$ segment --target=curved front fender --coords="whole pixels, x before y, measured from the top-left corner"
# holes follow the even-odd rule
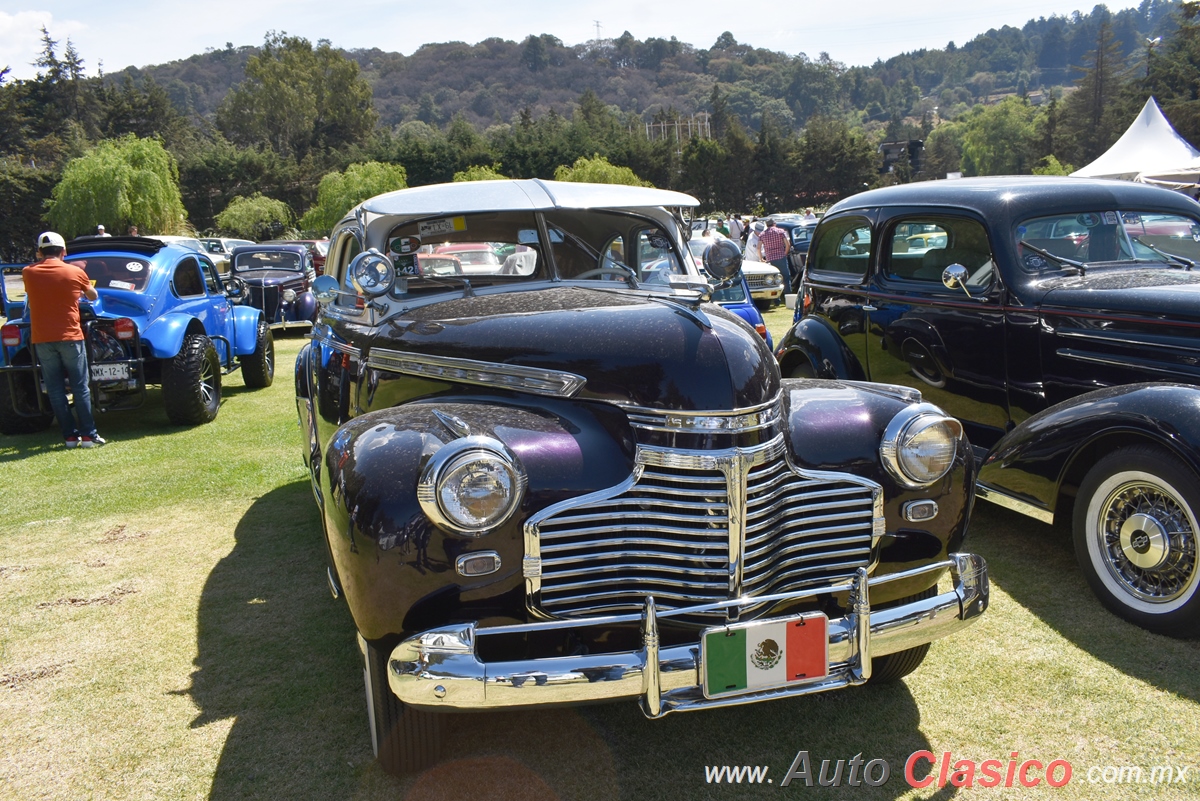
[[[866,381],[867,375],[857,357],[829,322],[819,317],[809,316],[800,319],[783,337],[776,352],[782,374],[787,375],[798,365],[807,360],[818,378]]]
[[[364,414],[344,424],[331,438],[321,459],[320,484],[330,548],[353,618],[365,638],[373,639],[446,624],[467,604],[488,608],[495,615],[524,620],[523,578],[524,522],[531,514],[561,500],[618,484],[630,475],[634,465],[630,441],[613,435],[614,420],[605,409],[588,410],[576,404],[543,404],[538,407],[463,398],[411,404]],[[442,446],[460,436],[445,421],[465,424],[471,435],[490,436],[502,441],[517,457],[529,481],[524,500],[514,518],[477,538],[443,531],[426,517],[417,499],[416,487],[426,463]],[[484,578],[465,579],[456,573],[455,558],[471,551],[495,551],[502,569]]]
[[[1200,388],[1183,384],[1152,383],[1125,385],[1084,394],[1038,413],[1004,436],[992,450],[979,471],[980,495],[1049,522],[1055,513],[1062,495],[1080,482],[1090,467],[1103,455],[1119,447],[1140,443],[1159,444],[1183,460],[1192,470],[1200,474]]]
[[[235,341],[233,346],[235,355],[243,356],[252,354],[256,350],[258,324],[262,316],[262,310],[246,306],[233,306],[234,335]]]

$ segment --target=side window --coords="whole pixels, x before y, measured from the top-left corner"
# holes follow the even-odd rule
[[[645,283],[669,284],[669,275],[684,275],[688,273],[680,263],[673,249],[671,239],[656,228],[639,232],[636,256],[639,280]]]
[[[176,294],[181,298],[186,297],[203,296],[205,292],[204,285],[198,261],[193,258],[185,258],[175,269],[172,282]]]
[[[981,223],[973,219],[942,217],[914,217],[902,219],[890,227],[884,274],[890,279],[931,283],[941,287],[944,269],[953,264],[960,264],[968,270],[968,288],[985,288],[993,281],[994,265],[986,231]]]
[[[215,267],[207,263],[202,263],[203,276],[209,295],[223,295],[223,289]]]
[[[350,293],[354,292],[347,273],[347,267],[354,257],[363,251],[357,238],[352,231],[343,231],[331,248],[326,263],[324,273],[336,277],[345,291]],[[339,295],[334,302],[339,305],[354,305],[355,301],[352,295]]]
[[[861,279],[867,274],[871,249],[871,230],[869,221],[860,217],[846,217],[830,221],[822,226],[810,252],[808,271],[816,276],[823,274],[835,280]]]

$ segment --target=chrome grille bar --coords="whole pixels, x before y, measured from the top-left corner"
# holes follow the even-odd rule
[[[551,506],[530,518],[525,527],[528,607],[537,618],[574,618],[641,609],[647,596],[653,596],[662,614],[689,604],[710,604],[739,597],[771,595],[816,586],[839,586],[872,564],[872,551],[882,530],[882,492],[876,483],[848,474],[801,470],[789,462],[782,433],[762,445],[696,451],[639,444],[633,474],[620,485]],[[633,427],[657,431],[755,431],[779,420],[781,412],[769,405],[731,413],[677,413],[627,408]],[[714,607],[710,618],[735,620],[744,604]]]

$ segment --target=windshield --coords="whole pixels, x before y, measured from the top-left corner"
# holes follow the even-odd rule
[[[138,258],[127,256],[98,256],[82,258],[70,258],[69,263],[84,269],[96,290],[110,289],[140,292],[145,289],[150,273],[149,262]]]
[[[287,270],[300,272],[303,268],[302,259],[299,254],[289,251],[264,251],[260,252],[238,253],[233,266],[233,272],[245,272],[259,270]]]
[[[661,231],[653,221],[628,213],[591,210],[557,210],[544,214],[544,234],[535,215],[525,212],[490,212],[414,220],[392,228],[387,237],[387,250],[398,275],[405,277],[404,291],[414,295],[458,290],[465,279],[475,286],[561,278],[624,282],[629,275],[644,284],[669,284],[669,276],[688,274],[675,251],[672,239]]]
[[[1045,256],[1056,257],[1084,264],[1103,262],[1133,261],[1157,264],[1190,262],[1200,259],[1200,224],[1193,218],[1176,214],[1121,210],[1106,210],[1033,218],[1019,225],[1016,232],[1023,265],[1029,270],[1058,269],[1062,265]]]

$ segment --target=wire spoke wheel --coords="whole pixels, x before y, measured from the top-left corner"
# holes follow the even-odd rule
[[[1119,449],[1100,458],[1081,483],[1076,497],[1073,526],[1076,555],[1087,581],[1103,605],[1127,620],[1155,632],[1180,637],[1200,635],[1200,566],[1197,551],[1200,479],[1186,464],[1160,447],[1138,445]]]
[[[1157,483],[1132,481],[1119,486],[1103,500],[1099,532],[1103,539],[1102,548],[1109,573],[1132,594],[1142,600],[1154,603],[1168,602],[1178,598],[1196,578],[1196,532],[1181,501]]]

